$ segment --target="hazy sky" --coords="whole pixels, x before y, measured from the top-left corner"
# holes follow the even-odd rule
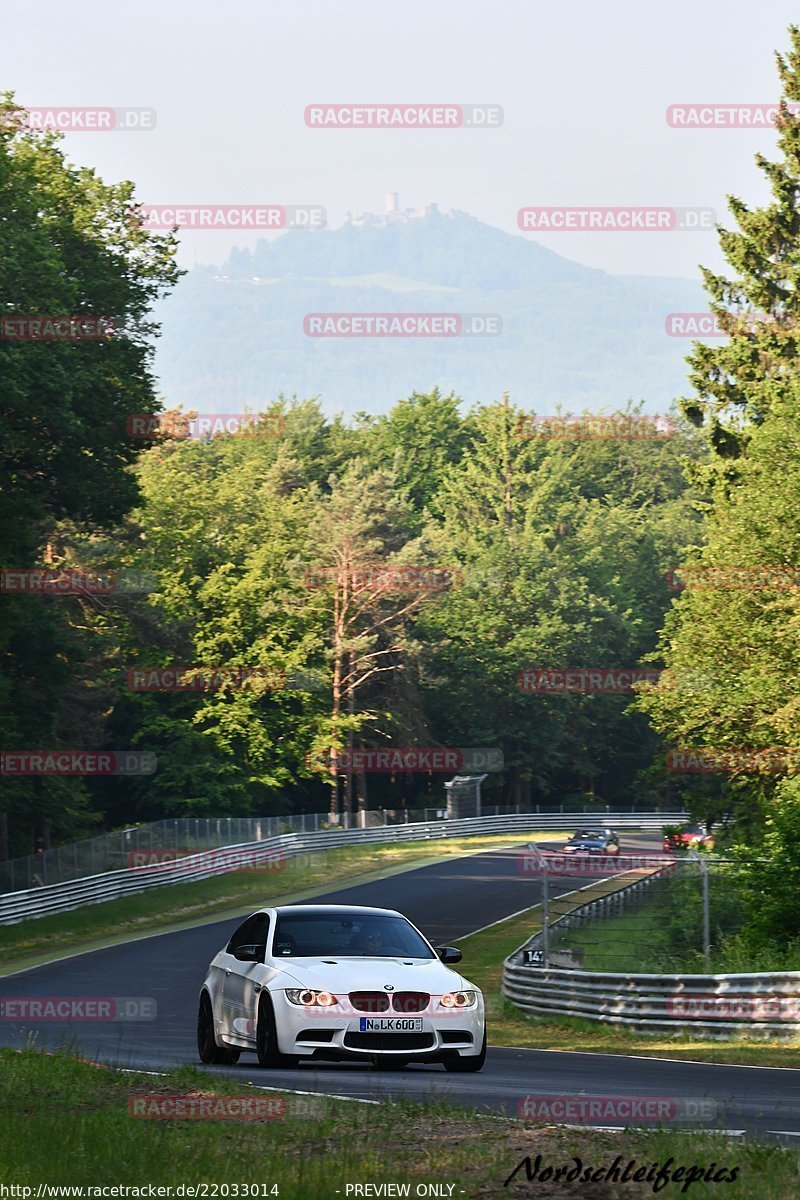
[[[738,129],[682,130],[667,126],[666,107],[679,102],[771,102],[778,95],[773,50],[786,47],[788,23],[800,15],[788,0],[762,0],[758,5],[678,0],[649,9],[638,0],[544,4],[535,0],[490,5],[469,0],[290,0],[224,5],[203,0],[142,0],[126,5],[78,5],[40,0],[31,14],[7,4],[0,47],[0,89],[11,88],[24,105],[120,105],[156,108],[158,124],[154,132],[69,133],[66,146],[74,160],[95,166],[106,180],[135,179],[139,199],[154,203],[262,203],[322,205],[335,226],[347,211],[382,210],[386,192],[398,191],[402,207],[434,202],[466,211],[489,223],[515,233],[517,210],[528,205],[667,205],[712,207],[724,220],[726,192],[763,202],[764,184],[752,161],[757,149],[772,153],[774,133]],[[577,261],[617,273],[694,275],[697,262],[719,264],[714,232],[562,232],[535,235],[543,244]],[[303,109],[315,101],[492,103],[503,106],[505,123],[497,130],[335,130],[306,128]],[[252,245],[257,235],[224,230],[183,234],[182,262],[220,262],[233,244]]]

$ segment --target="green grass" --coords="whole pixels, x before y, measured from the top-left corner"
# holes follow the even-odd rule
[[[235,872],[198,882],[171,884],[136,895],[0,928],[0,974],[62,955],[65,951],[95,948],[150,933],[202,924],[209,920],[233,918],[266,903],[277,903],[314,896],[345,879],[350,886],[414,867],[488,849],[530,842],[531,833],[410,842],[399,841],[380,845],[345,847],[288,858],[282,870]],[[563,832],[536,834],[538,840],[562,840]]]
[[[558,948],[583,949],[583,968],[588,971],[653,972],[703,972],[702,956],[699,963],[697,953],[689,951],[682,958],[671,949],[668,936],[656,905],[645,904],[633,911],[571,929],[557,941]]]
[[[678,1036],[637,1034],[613,1025],[568,1017],[539,1019],[524,1014],[501,995],[502,962],[507,957],[541,927],[540,907],[536,907],[484,931],[458,940],[464,955],[461,968],[466,977],[480,986],[485,996],[490,1045],[636,1055],[735,1064],[800,1068],[800,1041],[775,1041],[739,1039],[722,1042],[707,1040],[687,1034]]]
[[[558,937],[557,948],[583,949],[585,970],[657,973],[735,973],[800,970],[800,944],[796,941],[788,946],[767,943],[754,948],[746,926],[746,917],[737,898],[734,880],[722,877],[712,881],[710,901],[711,923],[711,954],[707,965],[702,952],[702,899],[699,879],[663,880],[659,891],[650,893],[635,909],[616,916],[568,930]]]
[[[507,1188],[503,1183],[525,1157],[542,1156],[542,1167],[569,1164],[578,1156],[583,1167],[608,1168],[617,1155],[642,1165],[690,1166],[739,1168],[735,1183],[693,1183],[688,1194],[695,1200],[706,1198],[793,1200],[797,1194],[798,1152],[731,1139],[721,1134],[631,1130],[616,1134],[514,1121],[440,1103],[424,1104],[407,1102],[367,1105],[330,1098],[285,1095],[282,1115],[258,1121],[199,1119],[150,1120],[131,1115],[130,1101],[176,1097],[265,1096],[255,1088],[269,1082],[269,1073],[254,1068],[252,1082],[244,1083],[185,1069],[159,1077],[115,1072],[58,1055],[0,1050],[0,1179],[3,1183],[36,1189],[37,1185],[124,1185],[141,1187],[210,1184],[264,1184],[284,1200],[320,1200],[346,1197],[347,1184],[410,1183],[412,1196],[418,1184],[453,1184],[453,1197],[631,1197],[653,1196],[653,1184],[593,1185],[574,1192],[561,1184],[528,1183],[523,1169]],[[667,1198],[682,1195],[680,1182],[668,1184],[658,1193]]]

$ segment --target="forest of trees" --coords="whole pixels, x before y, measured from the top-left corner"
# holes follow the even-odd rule
[[[20,597],[22,635],[34,619],[45,623],[63,650],[64,678],[49,698],[37,690],[38,746],[135,748],[156,753],[154,775],[111,779],[8,779],[12,832],[29,838],[34,804],[61,837],[97,811],[111,823],[176,815],[239,815],[376,805],[416,807],[443,803],[445,774],[425,773],[345,777],[333,801],[326,766],[334,747],[494,747],[503,751],[504,770],[487,778],[484,794],[490,803],[551,803],[593,795],[608,803],[625,803],[632,794],[665,798],[675,781],[651,767],[663,744],[626,695],[545,695],[520,692],[518,674],[527,668],[634,667],[651,651],[672,596],[666,575],[698,525],[681,471],[681,459],[701,454],[690,433],[658,438],[576,442],[526,436],[521,416],[505,398],[461,417],[456,398],[434,392],[400,401],[388,416],[344,424],[326,421],[314,400],[282,402],[253,430],[201,440],[166,435],[142,454],[135,469],[140,501],[116,528],[103,533],[63,520],[49,528],[46,543],[51,570],[89,571],[102,557],[152,582],[153,590],[136,594]],[[176,666],[228,670],[210,690],[140,691],[129,672]],[[406,586],[393,586],[385,568],[406,566]]]
[[[151,305],[178,282],[174,237],[149,233],[136,224],[132,184],[111,186],[65,161],[57,138],[20,129],[7,96],[0,125],[0,288],[5,314],[113,314],[114,335],[80,342],[0,340],[3,567],[77,572],[112,571],[144,585],[78,595],[6,594],[2,598],[0,703],[3,749],[114,749],[155,753],[157,771],[137,776],[8,775],[0,801],[0,858],[111,825],[178,815],[239,815],[441,804],[445,774],[337,772],[338,755],[363,747],[487,747],[502,751],[504,765],[484,785],[489,804],[682,804],[706,819],[727,819],[766,859],[751,887],[774,898],[766,922],[785,923],[800,877],[800,784],[792,749],[800,747],[800,422],[800,126],[783,106],[777,162],[758,159],[773,194],[758,210],[730,198],[734,228],[719,232],[731,278],[703,272],[711,307],[731,336],[712,346],[696,343],[689,360],[692,397],[682,400],[669,436],[546,436],[503,391],[469,410],[427,381],[385,414],[328,419],[316,399],[275,397],[243,431],[200,439],[183,436],[187,416],[177,412],[149,442],[130,435],[130,414],[170,411],[153,378]],[[658,683],[627,694],[533,694],[519,690],[518,674],[527,669],[630,668],[667,668]],[[726,771],[685,775],[667,770],[667,750],[676,746],[727,751],[781,748],[785,765],[744,757]],[[132,671],[177,667],[227,673],[213,689],[141,690],[131,685]],[[785,100],[800,102],[800,31],[791,30],[791,51],[778,62]],[[786,577],[743,586],[741,568],[781,569]],[[630,428],[644,428],[642,404],[620,403]],[[712,586],[691,586],[701,568],[721,568]],[[677,568],[689,586],[674,589]]]

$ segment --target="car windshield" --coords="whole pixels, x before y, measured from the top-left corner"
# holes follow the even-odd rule
[[[606,836],[602,831],[592,830],[577,830],[570,840],[601,840]]]
[[[328,913],[283,913],[278,916],[273,942],[273,957],[324,957],[330,955],[341,957],[398,957],[430,960],[436,956],[407,920],[399,916],[375,914],[354,914],[333,911]]]

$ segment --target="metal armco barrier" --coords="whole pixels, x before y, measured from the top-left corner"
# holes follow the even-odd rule
[[[508,957],[503,964],[502,994],[523,1011],[537,1017],[569,1016],[622,1025],[640,1033],[689,1032],[721,1040],[739,1035],[794,1038],[800,1031],[800,972],[774,972],[730,974],[634,974],[537,967],[523,962],[525,951],[541,947],[541,933],[536,933]],[[551,928],[614,915],[662,873],[656,872],[616,892],[578,907],[552,923]]]
[[[620,829],[658,829],[664,824],[680,823],[688,818],[682,813],[601,813],[526,813],[382,826],[362,829],[332,830],[316,833],[287,834],[198,853],[168,863],[129,868],[56,884],[0,895],[0,926],[102,902],[164,885],[196,881],[241,869],[244,861],[253,866],[284,856],[288,859],[299,855],[348,845],[375,844],[475,835],[546,831],[581,826],[607,825]]]

